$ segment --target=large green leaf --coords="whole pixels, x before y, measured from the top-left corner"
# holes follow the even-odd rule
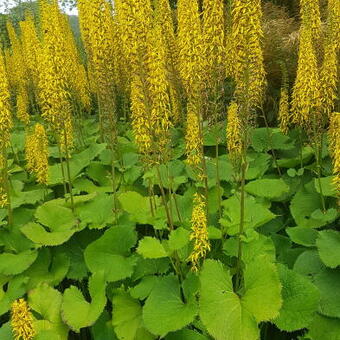
[[[335,186],[333,183],[334,176],[330,176],[328,177],[324,177],[320,178],[322,193],[324,196],[337,197],[337,191]],[[317,178],[315,178],[314,181],[314,185],[317,192],[320,193],[320,187],[319,182]]]
[[[166,276],[161,279],[151,292],[143,308],[143,318],[145,326],[150,332],[157,335],[164,336],[170,332],[176,331],[184,327],[193,321],[197,313],[197,305],[194,297],[191,296],[187,297],[188,301],[184,302],[182,301],[178,279],[174,276]]]
[[[60,314],[62,299],[62,294],[56,290],[46,284],[44,284],[29,292],[29,304],[32,310],[39,314],[40,318],[35,321],[34,325],[38,335],[39,335],[38,339],[43,339],[43,335],[47,339],[48,334],[53,334],[53,338],[66,340],[68,333],[69,329],[63,322],[61,318],[61,312]]]
[[[21,273],[31,266],[36,259],[38,255],[37,251],[28,250],[18,254],[4,253],[0,254],[0,274],[7,275],[15,275]]]
[[[94,199],[86,203],[77,209],[79,216],[82,222],[85,223],[90,224],[90,227],[100,229],[105,227],[114,222],[115,218],[114,209],[114,205],[113,196],[108,195],[103,193],[97,195]]]
[[[340,265],[340,232],[333,230],[325,230],[319,232],[318,237],[316,243],[319,253],[321,259],[326,266],[331,268],[335,268]]]
[[[93,339],[94,340],[118,340],[115,334],[113,327],[111,318],[106,310],[104,310],[104,311],[100,317],[96,322],[91,328],[91,332]]]
[[[142,307],[138,300],[133,299],[128,293],[121,292],[114,296],[112,300],[113,306],[113,317],[112,321],[116,335],[117,335],[118,339],[125,340],[151,340],[156,338],[148,332],[144,327],[142,317]]]
[[[203,323],[211,335],[217,340],[258,340],[259,336],[258,322],[267,321],[276,317],[281,306],[281,287],[275,266],[269,262],[265,257],[259,257],[247,266],[244,273],[244,294],[240,297],[233,290],[232,278],[229,273],[220,262],[209,260],[205,261],[200,278],[201,282],[200,301],[200,315]]]
[[[248,153],[249,165],[246,174],[246,178],[247,180],[251,180],[256,179],[263,176],[269,168],[270,166],[271,161],[271,157],[269,154],[263,153]]]
[[[83,169],[90,164],[92,160],[96,157],[105,149],[106,145],[104,144],[96,144],[92,143],[90,147],[83,151],[77,154],[73,155],[69,162],[71,179],[74,179],[81,171]],[[61,164],[56,164],[49,167],[49,185],[54,185],[63,183],[63,177],[61,168]]]
[[[153,237],[149,237],[147,236],[140,240],[138,245],[137,252],[145,258],[160,258],[168,256],[161,242],[157,239]]]
[[[245,185],[245,189],[247,192],[255,196],[263,197],[271,199],[279,198],[284,195],[288,193],[290,189],[288,185],[281,179],[257,179],[259,180],[252,181]]]
[[[319,312],[325,316],[334,317],[340,318],[340,271],[338,270],[325,269],[322,272],[315,276],[314,281],[315,285],[319,288],[320,294],[320,298]]]
[[[257,128],[252,131],[251,138],[252,146],[256,152],[267,152],[273,149],[276,150],[291,150],[294,146],[293,141],[289,137],[285,135],[277,128]]]
[[[279,273],[282,286],[282,290],[283,304],[278,317],[274,321],[277,327],[282,330],[290,332],[293,331],[308,327],[312,320],[318,308],[319,298],[319,290],[313,285],[309,279],[294,272],[283,265],[278,265]]]
[[[13,301],[19,298],[25,294],[26,290],[26,285],[28,278],[22,276],[22,274],[11,279],[5,279],[2,283],[0,279],[0,316],[7,312],[10,308],[11,305]],[[3,285],[7,285],[6,289],[5,291]]]
[[[166,336],[165,340],[177,340],[179,339],[184,340],[208,340],[208,337],[197,332],[193,330],[188,329],[184,329],[177,332],[171,333]]]
[[[112,227],[106,231],[102,237],[92,243],[86,248],[84,256],[85,256],[85,261],[90,271],[94,273],[98,271],[104,271],[105,275],[107,281],[117,281],[131,276],[136,262],[136,258],[131,256],[130,255],[130,249],[135,245],[137,238],[135,230],[133,225],[121,225]]]
[[[311,338],[309,339],[316,340],[340,340],[340,320],[337,318],[330,318],[317,314],[314,319],[309,329],[307,336]]]
[[[81,328],[93,325],[100,316],[103,311],[106,304],[106,284],[103,272],[93,273],[89,280],[89,292],[91,299],[90,303],[86,301],[81,292],[77,287],[73,286],[65,290],[62,302],[62,317],[64,321],[70,328],[76,332],[79,332]]]
[[[256,228],[270,221],[275,218],[274,214],[262,204],[257,202],[254,197],[247,196],[245,200],[245,211],[244,230],[251,228]],[[221,224],[226,228],[228,235],[234,235],[239,232],[240,216],[240,201],[238,196],[235,195],[230,198],[222,202],[224,209],[223,217],[221,220]]]
[[[290,228],[287,228],[286,231],[290,238],[294,243],[308,247],[313,247],[315,246],[318,233],[316,230],[310,228],[302,227],[294,227]]]
[[[296,260],[293,267],[294,271],[302,275],[306,275],[307,276],[311,275],[315,275],[321,272],[325,267],[321,260],[319,256],[318,251],[313,249],[314,250],[307,250],[300,254]]]

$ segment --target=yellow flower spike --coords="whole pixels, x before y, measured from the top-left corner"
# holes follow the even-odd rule
[[[260,106],[263,100],[264,92],[266,85],[266,73],[264,68],[263,53],[261,43],[263,36],[263,31],[261,23],[262,15],[261,0],[233,0],[232,15],[231,44],[230,51],[232,63],[231,64],[231,71],[236,83],[236,96],[240,98],[242,102],[246,99],[249,103],[249,107],[252,108]]]
[[[188,259],[192,265],[192,270],[196,272],[198,271],[201,259],[204,259],[211,248],[209,241],[208,234],[207,226],[206,205],[206,200],[204,196],[198,193],[194,195],[193,205],[194,203],[192,214],[191,223],[191,227],[192,231],[190,236],[190,240],[194,240],[194,247],[192,252]]]
[[[329,133],[328,131],[330,153],[333,160],[333,172],[335,176],[333,182],[340,197],[340,113],[336,112],[334,112],[331,116],[330,120]]]
[[[321,105],[319,75],[318,73],[317,62],[312,42],[312,35],[311,30],[305,27],[301,27],[300,38],[299,54],[297,74],[293,90],[291,107],[292,117],[292,122],[298,126],[307,127],[314,121],[320,118],[320,111]]]
[[[33,317],[30,311],[30,309],[27,303],[24,299],[18,299],[12,303],[11,310],[11,325],[13,333],[15,340],[31,340],[35,337],[35,332],[33,328]]]
[[[233,161],[240,161],[242,156],[243,149],[242,130],[241,124],[239,116],[239,108],[237,102],[232,102],[228,108],[227,119],[227,132],[226,130],[227,138],[227,147],[230,156]]]
[[[187,163],[193,167],[201,171],[202,169],[202,160],[203,156],[202,151],[202,146],[203,142],[200,130],[200,117],[195,104],[189,101],[188,106],[187,118],[186,129],[186,136],[185,134],[186,147]]]
[[[28,125],[30,121],[30,116],[28,111],[29,109],[29,97],[27,91],[27,89],[21,86],[20,85],[19,91],[17,97],[17,115],[18,119],[26,125]]]
[[[203,43],[201,25],[198,8],[198,4],[197,0],[178,0],[178,37],[177,41],[179,53],[179,71],[187,96],[196,100],[200,97],[203,84],[202,74],[203,75],[204,66]]]
[[[321,38],[321,18],[320,13],[319,0],[300,0],[300,14],[303,24],[303,25],[307,26],[311,30],[313,39],[317,40]]]
[[[0,150],[8,146],[10,139],[10,131],[13,125],[11,113],[10,108],[10,98],[9,85],[7,76],[3,57],[0,52]]]
[[[224,75],[225,52],[225,35],[224,4],[223,0],[203,0],[203,24],[202,28],[203,38],[203,48],[205,57],[207,78],[210,82],[217,77],[223,79]]]
[[[282,133],[287,134],[289,130],[290,117],[289,104],[289,95],[288,91],[287,86],[284,85],[281,89],[278,117],[279,122],[279,126]]]
[[[41,184],[47,184],[48,180],[48,142],[46,134],[44,127],[40,124],[36,124],[33,134],[26,136],[25,155],[27,163],[27,168],[30,173],[34,173],[37,178],[37,182]]]

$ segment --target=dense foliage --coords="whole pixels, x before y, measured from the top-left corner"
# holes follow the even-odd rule
[[[265,2],[258,0],[179,0],[172,4],[167,0],[115,0],[113,4],[105,0],[77,0],[81,41],[75,38],[68,19],[54,0],[40,0],[37,9],[24,12],[23,20],[5,22],[7,39],[0,60],[0,340],[47,340],[85,339],[104,340],[289,340],[340,340],[340,240],[339,217],[340,167],[340,114],[335,112],[339,104],[340,3],[335,0],[320,3],[316,0],[287,1]]]

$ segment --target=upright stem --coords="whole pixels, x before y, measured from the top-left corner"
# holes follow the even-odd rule
[[[7,197],[7,202],[8,220],[8,225],[11,226],[13,225],[13,213],[11,205],[10,186],[8,174],[7,155],[5,147],[4,146],[2,151],[3,153],[3,157],[4,167],[3,172],[5,185],[5,189]]]
[[[68,180],[68,184],[70,196],[71,202],[71,208],[74,213],[74,202],[72,190],[72,182],[70,169],[69,158],[69,149],[66,130],[64,127],[64,133],[65,147],[66,165]]]
[[[59,156],[61,171],[62,172],[63,184],[65,200],[66,201],[67,188],[66,183],[66,178],[65,173],[64,164],[62,156],[61,147],[59,141],[57,144],[58,146]]]
[[[315,146],[316,160],[317,173],[318,183],[321,199],[323,213],[327,212],[326,211],[325,199],[323,194],[323,190],[321,180],[322,170],[321,166],[322,154],[321,156],[322,150],[322,135],[321,133],[320,140],[321,141],[317,141]]]
[[[166,200],[166,196],[164,191],[163,182],[161,178],[161,175],[159,170],[159,166],[156,166],[156,169],[160,185],[161,194],[161,198],[164,206],[165,208],[166,213],[168,222],[172,231],[173,228],[173,222],[172,217],[169,211]]]
[[[219,147],[218,138],[216,141],[215,158],[216,156],[216,182],[217,188],[218,202],[219,216],[221,219],[222,215],[222,206],[221,195],[220,178],[219,159]]]
[[[246,158],[244,154],[244,158],[242,159],[241,170],[241,183],[240,212],[240,222],[239,226],[238,243],[238,255],[237,259],[236,276],[236,290],[240,288],[241,284],[241,273],[242,251],[242,238],[244,231],[245,209],[245,178],[247,166]]]

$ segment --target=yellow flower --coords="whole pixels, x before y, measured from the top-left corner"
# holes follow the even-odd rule
[[[242,130],[241,124],[239,116],[239,110],[237,102],[232,102],[228,108],[227,119],[227,147],[229,152],[230,158],[234,161],[240,161],[242,156],[243,149]]]
[[[27,91],[27,89],[21,86],[20,85],[19,90],[17,97],[17,115],[18,119],[26,125],[28,125],[30,121],[30,116],[28,111],[29,109],[29,97]]]
[[[192,213],[191,223],[191,227],[192,231],[190,237],[191,240],[194,240],[194,247],[192,252],[188,260],[191,262],[193,271],[198,271],[201,259],[205,258],[206,255],[211,249],[208,236],[207,224],[206,207],[206,201],[204,196],[198,193],[195,193],[193,201],[194,205]]]
[[[261,0],[234,0],[232,10],[231,54],[230,58],[231,62],[231,71],[236,83],[236,95],[240,100],[240,102],[248,102],[250,108],[260,106],[263,100],[264,92],[266,85],[266,73],[264,68],[263,55],[261,44],[263,33],[261,22],[262,17]]]
[[[333,182],[336,188],[339,195],[340,195],[340,113],[336,112],[335,112],[331,115],[328,138],[329,136],[329,143],[330,153],[332,157],[333,161],[333,172],[335,177],[334,178]]]
[[[202,161],[203,157],[202,148],[203,143],[200,124],[201,124],[199,114],[197,110],[197,106],[193,102],[189,102],[188,105],[187,119],[185,141],[186,139],[186,147],[187,163],[202,172]]]
[[[177,41],[179,52],[179,69],[181,78],[188,97],[191,99],[197,100],[201,94],[203,83],[203,78],[202,80],[204,66],[203,43],[201,25],[198,8],[198,4],[196,0],[178,0],[178,34]]]
[[[10,131],[12,127],[12,118],[10,108],[10,97],[9,86],[3,57],[0,52],[0,151],[8,145],[10,140]]]
[[[300,15],[304,26],[308,26],[308,30],[309,28],[311,30],[313,39],[317,40],[320,39],[321,35],[321,20],[320,13],[319,0],[300,0]]]
[[[281,89],[280,101],[279,106],[278,118],[279,122],[279,126],[282,133],[287,134],[289,129],[290,118],[289,105],[289,96],[287,86],[283,85]]]
[[[11,324],[13,333],[16,340],[31,340],[35,337],[35,332],[33,328],[33,318],[29,307],[27,303],[24,299],[19,299],[14,301],[11,308]]]
[[[26,137],[25,154],[26,159],[27,163],[27,168],[29,172],[35,174],[37,178],[37,182],[41,184],[47,184],[48,178],[48,142],[46,134],[44,127],[40,124],[36,124],[35,127],[34,132]]]
[[[320,106],[321,106],[319,77],[316,58],[312,42],[312,35],[311,30],[306,27],[301,27],[300,38],[299,54],[297,74],[292,95],[292,105],[291,109],[292,115],[292,122],[300,126],[307,127],[313,122],[317,120],[320,116]]]

